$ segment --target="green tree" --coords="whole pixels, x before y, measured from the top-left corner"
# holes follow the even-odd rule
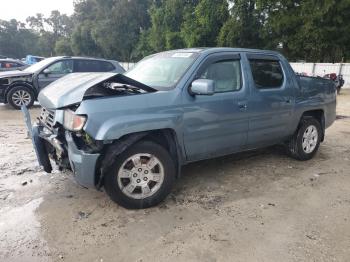
[[[217,46],[217,40],[219,32],[223,25],[229,17],[228,4],[226,0],[201,0],[196,6],[193,12],[185,12],[184,20],[183,25],[181,30],[185,42],[187,47],[210,46]]]
[[[151,53],[178,48],[202,46],[224,46],[271,49],[279,50],[291,60],[299,60],[331,62],[346,61],[350,59],[350,0],[194,0],[75,0],[74,5],[75,9],[72,17],[53,10],[48,18],[39,13],[27,18],[27,25],[15,20],[7,21],[0,21],[0,54],[19,58],[29,54],[49,56],[58,54],[67,55],[71,54],[101,57],[127,61],[134,61]]]
[[[55,55],[56,44],[59,39],[64,38],[68,38],[72,34],[73,26],[73,21],[68,15],[62,14],[57,10],[53,10],[48,18],[46,18],[40,13],[35,16],[31,16],[26,19],[29,26],[35,33],[39,35],[38,43],[37,44],[40,48],[40,55],[46,56],[50,56]]]
[[[44,15],[40,13],[38,13],[34,16],[29,16],[26,20],[26,21],[31,29],[35,30],[36,32],[41,33],[45,31],[44,26]]]
[[[93,22],[90,22],[86,20],[76,26],[72,34],[71,43],[72,50],[75,55],[90,56],[102,56],[102,52],[101,49],[93,38],[91,30],[94,27]]]
[[[350,36],[348,32],[350,32],[350,1],[348,0],[286,0],[281,1],[267,0],[259,0],[258,3],[260,10],[266,14],[266,21],[264,27],[264,32],[265,38],[275,45],[279,45],[283,53],[291,60],[299,60],[327,62],[345,61],[349,53],[350,45]]]
[[[23,56],[25,51],[22,42],[18,41],[20,40],[20,24],[17,20],[13,19],[9,21],[0,20],[0,54],[12,57],[21,57]]]
[[[149,18],[148,11],[149,1],[133,0],[87,0],[77,2],[75,6],[75,18],[77,25],[73,32],[72,45],[74,53],[89,54],[99,54],[104,57],[114,58],[119,60],[123,60],[127,61],[132,60],[137,56],[137,48],[141,33],[149,27]]]
[[[151,23],[151,27],[149,30],[149,36],[148,40],[151,47],[155,52],[172,49],[186,47],[183,35],[181,31],[183,24],[186,18],[190,17],[190,13],[194,12],[194,7],[198,4],[199,0],[164,0],[154,2],[150,9]]]
[[[72,47],[71,46],[71,42],[69,38],[61,37],[57,42],[56,40],[55,47],[55,54],[58,55],[69,56],[73,55]]]
[[[96,26],[93,31],[93,36],[96,41],[103,51],[104,54],[109,57],[115,57],[120,60],[127,61],[133,60],[134,56],[134,51],[136,48],[142,30],[148,26],[149,20],[147,12],[147,1],[140,1],[118,0],[109,11],[108,17],[104,13],[103,17],[96,22]]]
[[[264,42],[261,35],[262,27],[262,20],[263,16],[257,9],[255,0],[237,0],[233,1],[230,1],[231,5],[230,14],[230,18],[225,22],[220,31],[218,43],[222,46],[244,47],[247,48],[260,48],[264,46]]]

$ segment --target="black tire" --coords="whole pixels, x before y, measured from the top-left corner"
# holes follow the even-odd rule
[[[298,160],[304,161],[313,158],[313,157],[316,153],[320,145],[322,134],[323,136],[323,131],[320,122],[316,119],[312,117],[305,117],[301,119],[301,120],[298,128],[293,136],[287,144],[287,149],[290,156]],[[318,136],[317,140],[316,145],[312,151],[307,153],[303,148],[303,137],[304,133],[307,129],[307,128],[311,126],[317,127],[316,128]]]
[[[114,162],[106,172],[104,179],[104,186],[107,193],[113,201],[126,208],[131,209],[138,209],[151,207],[156,205],[165,199],[169,193],[170,193],[175,180],[175,165],[168,151],[158,144],[150,141],[140,141],[120,154]],[[118,184],[118,172],[126,160],[136,154],[150,154],[156,157],[161,163],[164,169],[163,183],[161,183],[159,189],[154,194],[142,199],[137,199],[130,197],[124,193]]]
[[[28,103],[26,103],[27,108],[29,108],[34,104],[35,98],[33,91],[29,88],[25,86],[16,86],[12,88],[11,88],[7,95],[7,102],[15,109],[19,110],[21,109],[21,105],[17,104],[15,98],[16,100],[16,94],[21,93],[26,95],[26,98],[28,98]]]

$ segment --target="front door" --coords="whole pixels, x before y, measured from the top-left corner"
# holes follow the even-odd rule
[[[183,90],[184,98],[184,141],[187,158],[190,161],[198,160],[226,154],[233,152],[238,151],[245,146],[247,138],[248,126],[248,120],[246,112],[247,96],[248,91],[243,76],[241,63],[239,54],[229,53],[212,55],[202,64],[192,80],[199,79],[210,79],[215,81],[215,94],[210,96],[202,95],[191,96],[187,90]]]
[[[293,84],[287,73],[287,68],[283,66],[283,61],[280,61],[278,57],[270,55],[247,54],[247,58],[250,69],[248,72],[250,73],[251,93],[248,102],[248,113],[250,117],[249,123],[248,142],[248,148],[254,148],[280,142],[291,132],[288,129],[295,101],[293,91]]]
[[[69,73],[73,73],[73,61],[69,59],[65,60],[61,60],[54,63],[50,65],[41,71],[38,75],[38,81],[39,89],[41,89],[45,87],[56,80],[64,76]]]

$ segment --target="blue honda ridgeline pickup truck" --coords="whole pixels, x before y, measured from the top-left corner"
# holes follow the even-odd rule
[[[336,93],[334,84],[327,79],[297,76],[285,58],[278,53],[270,51],[226,48],[201,48],[169,51],[147,56],[125,74],[109,73],[74,73],[56,81],[39,93],[38,99],[42,107],[41,114],[33,128],[28,118],[28,111],[23,107],[39,161],[47,173],[52,171],[50,159],[54,161],[60,169],[71,169],[80,185],[87,187],[104,188],[112,200],[127,208],[144,208],[156,205],[169,194],[176,178],[180,175],[181,166],[187,163],[276,144],[284,144],[292,157],[301,160],[308,160],[314,156],[325,136],[325,129],[335,121]]]

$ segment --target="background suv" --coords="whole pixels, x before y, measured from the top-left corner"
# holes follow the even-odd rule
[[[77,72],[110,72],[123,73],[125,70],[121,67],[117,61],[91,58],[77,57],[71,57],[66,56],[62,57],[53,57],[45,59],[23,70],[19,70],[0,73],[0,102],[5,103],[9,103],[13,108],[18,109],[23,105],[31,107],[36,99],[40,90],[56,80],[70,73]]]

